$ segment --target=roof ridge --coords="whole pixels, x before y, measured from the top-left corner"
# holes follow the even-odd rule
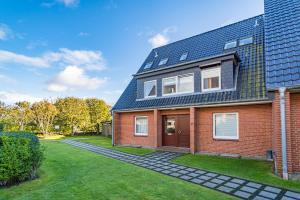
[[[254,18],[258,18],[259,17],[264,16],[264,14],[259,14],[261,15],[257,15],[246,19],[226,25],[210,30],[205,32],[194,35],[183,39],[178,40],[173,42],[159,47],[153,48],[150,52],[160,49],[160,48],[175,44],[176,43],[181,42],[185,40],[191,39],[192,38],[197,37],[201,35],[207,34],[211,32],[216,31],[223,28],[235,25],[236,24],[241,23],[245,21],[250,20]]]

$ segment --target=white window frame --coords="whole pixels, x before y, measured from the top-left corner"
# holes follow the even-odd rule
[[[180,57],[180,61],[182,61],[186,60],[188,56],[188,52],[183,53]],[[184,56],[184,60],[183,58]]]
[[[183,94],[194,93],[195,89],[194,91],[195,86],[194,88],[195,81],[194,78],[194,73],[186,73],[188,74],[184,74],[176,76],[162,78],[162,96],[167,96],[174,95]],[[179,84],[179,77],[183,77],[186,76],[192,76],[193,78],[193,87],[191,91],[183,92],[179,92],[178,88]],[[164,91],[164,84],[165,80],[170,79],[172,79],[175,78],[175,85],[176,91],[175,93],[165,94]]]
[[[248,36],[250,37],[241,38],[239,41],[239,46],[243,46],[251,44],[253,44],[254,39],[253,36]],[[242,44],[241,45],[241,41],[245,40],[249,40],[247,39],[251,39],[251,42],[250,43]]]
[[[144,67],[144,69],[150,69],[152,67],[153,63],[152,61],[147,63],[146,63]]]
[[[207,92],[221,90],[221,67],[219,66],[217,67],[215,67],[206,69],[202,69],[201,72],[201,91],[203,92]],[[207,76],[205,76],[205,72],[206,73],[209,71],[215,71],[213,70],[218,70],[218,74],[217,74],[219,77],[219,87],[217,88],[211,88],[205,89],[204,86],[204,79],[207,78],[211,78]]]
[[[170,58],[164,58],[160,60],[158,65],[161,66],[162,65],[166,65],[169,59]]]
[[[148,136],[149,128],[149,120],[148,116],[135,116],[135,131],[134,135],[137,136]],[[145,133],[138,133],[137,130],[137,123],[136,123],[138,118],[146,118],[147,120],[147,132]]]
[[[151,80],[149,81],[145,81],[144,84],[144,98],[150,98],[157,97],[157,81],[155,80]],[[149,83],[147,82],[155,82],[155,95],[147,96],[146,97],[145,90],[145,83]]]
[[[232,140],[239,140],[239,113],[237,112],[227,112],[229,113],[225,112],[227,113],[213,113],[213,138],[215,139]],[[236,129],[237,131],[236,136],[217,136],[216,133],[216,116],[219,114],[229,114],[233,115],[232,114],[236,115],[237,123],[236,121],[237,126]]]
[[[229,49],[236,48],[238,44],[237,40],[232,40],[234,41],[229,41],[225,43],[224,48],[224,50]],[[233,43],[235,43],[235,46],[231,47],[225,47],[228,45]]]

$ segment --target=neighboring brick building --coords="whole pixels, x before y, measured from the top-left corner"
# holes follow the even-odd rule
[[[265,0],[265,15],[261,15],[163,46],[153,49],[131,81],[113,108],[113,144],[118,145],[127,145],[154,148],[172,147],[190,151],[192,153],[201,153],[249,157],[261,159],[274,159],[275,168],[277,173],[285,178],[292,177],[299,178],[300,170],[300,42],[300,1],[288,0],[284,1],[276,0]]]

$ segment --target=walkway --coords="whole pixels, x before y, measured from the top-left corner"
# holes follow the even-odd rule
[[[62,142],[84,149],[113,158],[129,163],[148,169],[167,175],[181,179],[195,184],[222,192],[237,197],[241,199],[266,200],[300,200],[300,193],[298,193],[281,188],[271,186],[260,183],[250,181],[243,179],[220,174],[176,164],[171,163],[170,160],[182,155],[180,153],[168,152],[156,152],[145,155],[135,155],[98,146],[71,140],[62,140]]]

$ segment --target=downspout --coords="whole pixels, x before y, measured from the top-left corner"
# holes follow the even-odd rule
[[[280,108],[281,126],[281,141],[282,159],[282,175],[283,179],[288,179],[287,164],[287,155],[286,138],[286,119],[285,102],[285,93],[286,89],[285,87],[281,87],[280,89],[279,87],[280,99]]]
[[[114,111],[110,112],[112,113],[112,146],[114,146]]]

